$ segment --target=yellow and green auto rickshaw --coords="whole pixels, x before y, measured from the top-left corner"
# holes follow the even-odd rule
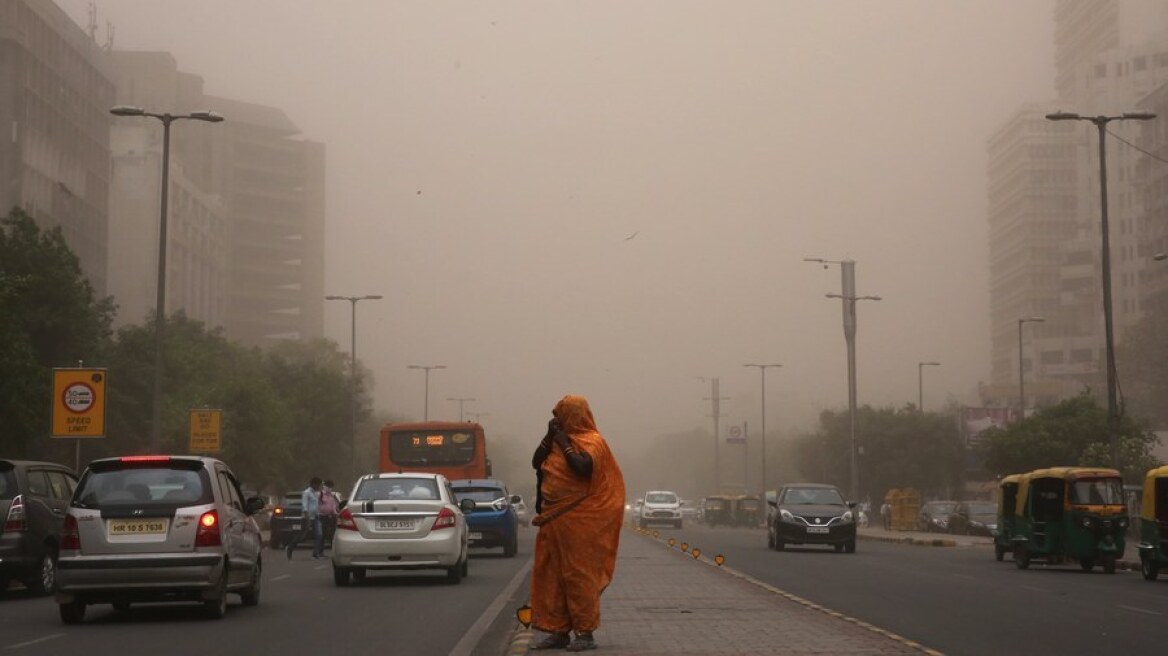
[[[740,526],[753,527],[757,527],[761,525],[763,518],[763,504],[761,499],[755,495],[744,495],[734,498],[734,508],[733,513],[734,523]]]
[[[997,525],[994,531],[994,543],[995,557],[997,561],[1002,561],[1006,553],[1013,551],[1012,538],[1014,530],[1016,505],[1020,479],[1022,475],[1015,474],[1003,477],[999,482],[997,494],[998,507],[997,514]]]
[[[1123,494],[1122,476],[1115,469],[1072,467],[1056,467],[1036,470],[1020,478],[1017,496],[1014,533],[1011,539],[1016,567],[1027,569],[1032,559],[1040,558],[1052,563],[1061,563],[1066,558],[1076,559],[1084,571],[1089,571],[1098,563],[1106,573],[1114,573],[1117,560],[1122,557],[1129,520]]]
[[[1146,580],[1155,581],[1161,569],[1168,566],[1168,466],[1163,466],[1148,471],[1144,482],[1140,515],[1140,541],[1137,548],[1141,564],[1141,572]]]
[[[705,497],[702,502],[702,521],[709,526],[713,527],[719,524],[729,525],[733,523],[732,506],[732,498],[724,495],[714,495]]]

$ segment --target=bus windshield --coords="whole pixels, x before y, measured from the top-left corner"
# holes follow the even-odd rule
[[[425,466],[456,466],[469,464],[475,457],[475,441],[473,432],[466,430],[421,430],[417,431],[392,431],[389,436],[389,454],[392,461],[398,465],[410,467]]]

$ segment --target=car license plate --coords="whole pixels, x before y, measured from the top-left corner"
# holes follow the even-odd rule
[[[154,535],[167,533],[168,519],[157,518],[159,519],[116,519],[108,521],[109,536],[138,535]]]
[[[290,530],[298,531],[302,528],[300,524],[293,524],[290,526]]]
[[[831,530],[827,527],[815,526],[810,526],[806,528],[808,533],[823,534],[827,534]]]
[[[392,530],[396,531],[401,530],[414,530],[414,521],[397,519],[392,520],[386,519],[380,519],[375,521],[375,526],[377,530]]]
[[[468,539],[473,540],[481,540],[483,536],[481,532],[470,532],[468,535]]]

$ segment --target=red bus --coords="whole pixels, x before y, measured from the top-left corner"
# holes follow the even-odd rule
[[[442,474],[451,480],[488,478],[491,474],[491,466],[486,454],[486,443],[484,430],[480,424],[469,422],[431,421],[427,422],[388,424],[382,427],[380,434],[380,472],[421,472]]]

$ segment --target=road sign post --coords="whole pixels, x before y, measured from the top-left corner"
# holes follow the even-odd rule
[[[106,369],[53,369],[52,423],[51,438],[104,438],[106,434],[105,417],[106,395],[105,391]]]
[[[195,453],[219,454],[221,448],[221,438],[222,410],[214,409],[193,409],[189,411],[190,421],[190,432],[189,451]]]

